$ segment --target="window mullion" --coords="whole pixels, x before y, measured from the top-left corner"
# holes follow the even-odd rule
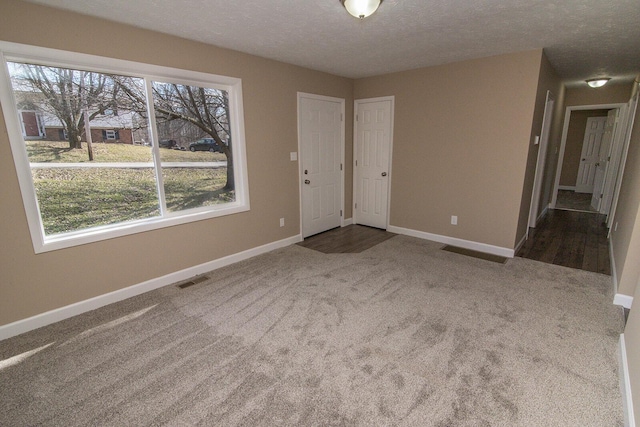
[[[159,143],[160,139],[158,135],[153,96],[152,83],[149,78],[144,77],[149,125],[149,129],[151,130],[152,148],[154,166],[156,179],[157,189],[160,205],[160,213],[163,218],[166,215],[167,211],[161,160]]]

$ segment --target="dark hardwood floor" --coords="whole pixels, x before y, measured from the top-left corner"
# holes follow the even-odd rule
[[[606,216],[600,214],[562,210],[549,210],[548,212],[535,229],[530,229],[529,238],[518,252],[516,256],[568,267],[610,275],[611,271],[607,238],[608,230],[605,224]]]
[[[359,225],[350,225],[345,227],[340,227],[312,236],[305,238],[303,242],[299,242],[298,245],[325,253],[358,253],[370,248],[396,235],[385,230]]]

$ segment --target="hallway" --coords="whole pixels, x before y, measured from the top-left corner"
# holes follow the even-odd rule
[[[606,216],[600,214],[562,210],[549,210],[548,212],[535,229],[530,229],[530,237],[516,254],[516,256],[588,271],[611,275],[611,270],[607,237],[608,231],[605,224]]]

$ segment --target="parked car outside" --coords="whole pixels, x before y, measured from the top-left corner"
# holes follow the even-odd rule
[[[203,138],[189,144],[189,150],[193,152],[199,151],[222,152],[222,149],[215,142],[213,138]]]
[[[159,145],[160,148],[173,148],[177,146],[177,142],[175,140],[171,139],[162,139],[164,140],[160,140]]]

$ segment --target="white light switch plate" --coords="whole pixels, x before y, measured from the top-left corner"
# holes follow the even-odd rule
[[[293,161],[297,161],[297,152],[290,152],[290,160]]]

